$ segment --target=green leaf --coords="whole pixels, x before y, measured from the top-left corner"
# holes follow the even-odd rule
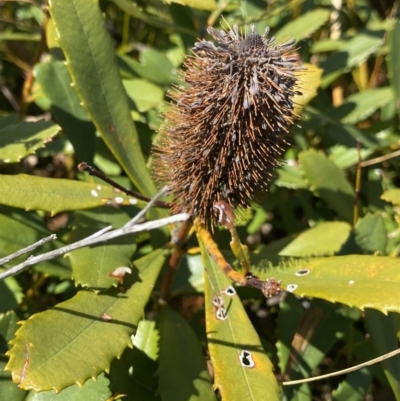
[[[400,189],[391,189],[384,192],[381,197],[384,200],[393,204],[397,206],[400,206]]]
[[[212,11],[216,9],[217,5],[215,0],[162,0],[168,4],[174,3],[179,4],[185,6],[187,6],[198,9]]]
[[[332,392],[332,401],[365,401],[367,392],[372,379],[371,372],[367,368],[363,368],[350,373],[346,376],[345,380],[340,383],[337,389]]]
[[[12,277],[7,278],[7,279],[0,281],[0,292],[1,296],[0,303],[0,313],[6,312],[16,308],[22,300],[24,296],[24,294],[17,281]]]
[[[272,276],[277,279],[282,281],[282,287],[299,296],[322,298],[330,302],[339,302],[349,306],[361,309],[372,308],[380,311],[386,314],[388,311],[400,312],[400,301],[398,295],[398,291],[400,280],[400,272],[398,268],[398,259],[384,256],[348,255],[289,262],[271,270],[266,268],[262,263],[256,267],[252,268],[252,273],[264,278]]]
[[[316,95],[319,88],[321,84],[321,78],[323,70],[310,63],[304,63],[303,65],[306,69],[306,71],[300,71],[295,74],[299,81],[298,84],[298,88],[300,89],[301,95],[296,94],[293,99],[294,107],[294,114],[300,115],[303,109]]]
[[[102,371],[108,371],[112,360],[120,357],[126,347],[132,347],[131,336],[136,329],[168,251],[159,249],[135,261],[140,277],[136,274],[126,275],[124,284],[126,292],[121,294],[116,288],[98,295],[91,291],[81,291],[71,299],[45,312],[35,314],[17,331],[16,337],[12,342],[13,347],[9,353],[10,359],[6,369],[12,372],[13,380],[19,383],[21,388],[41,391],[53,389],[59,391],[76,383],[82,385],[91,377],[96,378]],[[73,356],[73,367],[71,367],[71,356]]]
[[[10,32],[1,32],[0,35],[0,41],[40,41],[41,36],[38,32],[37,34],[32,33],[12,32],[8,31]]]
[[[33,391],[30,392],[25,401],[80,401],[99,400],[104,401],[108,400],[112,393],[109,387],[109,381],[102,372],[97,378],[96,381],[90,379],[84,383],[82,387],[75,385],[66,388],[59,393],[55,393],[53,390],[37,393]]]
[[[0,162],[9,163],[19,162],[23,158],[30,154],[34,154],[37,149],[41,148],[55,136],[59,133],[60,127],[52,122],[43,120],[34,122],[23,121],[15,125],[10,125],[0,130]]]
[[[276,341],[277,354],[279,358],[279,366],[281,371],[284,372],[290,356],[291,346],[295,335],[304,313],[304,311],[297,297],[289,295],[279,304],[279,312],[277,320],[277,343]]]
[[[316,226],[305,231],[298,236],[284,248],[279,251],[279,255],[286,256],[315,256],[332,255],[340,250],[342,246],[346,241],[351,231],[351,226],[347,223],[334,221],[332,222],[325,222],[321,223]]]
[[[386,250],[387,240],[387,233],[385,227],[384,221],[382,217],[378,212],[374,214],[368,214],[358,221],[354,231],[355,231],[355,240],[357,244],[364,252],[369,253],[374,253],[378,251],[382,254],[384,254]]]
[[[382,44],[384,36],[384,30],[372,31],[366,31],[359,33],[349,40],[345,42],[338,52],[335,53],[328,57],[321,65],[322,69],[324,70],[322,87],[325,88],[333,82],[338,77],[342,74],[349,71],[354,67],[358,66],[367,60],[369,56],[378,51]]]
[[[206,362],[203,355],[199,341],[191,328],[187,322],[167,305],[164,305],[161,315],[161,330],[159,364],[158,374],[159,378],[158,394],[160,394],[163,401],[174,401],[199,400],[208,401],[217,400],[212,388],[212,382],[208,372]]]
[[[365,319],[366,327],[371,337],[372,342],[376,351],[377,357],[395,350],[398,348],[398,342],[394,325],[391,316],[385,316],[381,313],[375,310],[365,310]],[[400,401],[400,389],[399,385],[400,381],[400,355],[396,355],[382,361],[381,362],[383,368],[396,400],[396,401]]]
[[[301,153],[299,157],[300,166],[304,176],[311,186],[311,190],[326,202],[329,207],[333,210],[344,220],[351,223],[353,218],[353,207],[355,194],[353,189],[341,170],[323,154],[314,150],[310,150]]]
[[[360,313],[344,306],[332,304],[319,300],[313,300],[309,308],[303,313],[290,347],[290,357],[287,361],[284,371],[284,376],[294,380],[310,377],[328,352],[338,340],[342,339],[353,325],[355,320],[359,319]],[[301,385],[299,386],[288,386],[283,389],[287,399],[296,401],[298,392],[309,391],[308,386]]]
[[[390,50],[388,54],[388,61],[389,77],[391,81],[392,87],[394,91],[395,103],[398,113],[398,117],[400,121],[400,50],[400,21],[398,18],[394,21],[394,25],[390,37]]]
[[[61,47],[65,54],[67,61],[67,66],[73,79],[75,87],[86,108],[91,116],[93,122],[101,134],[104,140],[140,192],[150,196],[154,194],[156,190],[144,160],[140,147],[138,136],[130,114],[127,97],[122,85],[115,59],[113,46],[109,35],[105,27],[105,22],[96,0],[76,0],[72,1],[56,0],[51,0],[49,10],[54,21],[59,37]]]
[[[128,235],[113,239],[105,243],[79,249],[68,254],[73,270],[73,278],[77,284],[99,290],[107,288],[114,284],[118,284],[118,279],[109,277],[109,274],[119,267],[131,267],[131,260],[136,248],[135,235]],[[73,224],[74,229],[72,233],[71,242],[78,241],[91,235],[103,228],[110,225],[114,228],[121,227],[130,220],[129,216],[121,210],[104,207],[98,208],[94,211],[81,212],[76,214]]]
[[[301,39],[308,38],[318,29],[324,24],[328,21],[330,14],[330,10],[326,9],[315,9],[308,12],[299,16],[293,20],[286,24],[274,36],[280,41],[286,40],[290,38],[296,39],[296,41],[300,41]]]
[[[3,371],[6,364],[6,358],[2,356],[7,352],[10,347],[6,344],[14,337],[14,334],[18,328],[17,323],[19,319],[17,315],[12,311],[1,315],[0,316],[0,399],[10,401],[20,401],[25,400],[26,392],[18,387],[15,383],[12,382],[11,375],[10,373]],[[0,292],[2,294],[1,289]]]
[[[384,87],[382,88],[378,88],[368,89],[349,96],[345,100],[342,105],[334,109],[328,110],[328,114],[334,119],[340,120],[344,124],[355,124],[369,117],[373,113],[387,104],[393,101],[393,93],[391,87]]]
[[[197,32],[195,30],[191,30],[176,24],[172,24],[167,18],[163,19],[164,15],[160,15],[156,18],[144,12],[134,3],[128,0],[112,0],[119,8],[129,15],[152,26],[170,30],[177,32],[182,32],[187,34],[193,37],[194,40],[197,36]]]
[[[225,275],[206,251],[204,245],[200,242],[205,270],[205,293],[206,323],[208,346],[214,370],[215,380],[214,386],[219,389],[222,399],[231,401],[256,400],[268,399],[270,401],[279,401],[279,391],[277,382],[273,372],[273,365],[265,353],[257,333],[251,323],[237,294],[230,296],[222,293],[231,284]],[[223,311],[214,305],[217,300],[222,300]]]
[[[71,78],[64,61],[51,61],[37,64],[34,70],[36,78],[46,95],[50,99],[52,106],[52,112],[55,116],[58,122],[74,147],[77,159],[88,163],[92,163],[95,150],[96,139],[95,132],[95,128],[91,122],[87,113],[80,104],[80,100],[76,92],[71,86]]]
[[[144,112],[155,107],[163,102],[164,97],[164,93],[162,89],[155,85],[151,83],[141,79],[131,79],[129,80],[124,80],[123,83],[125,89],[129,97],[134,101],[137,108],[140,113]]]
[[[57,179],[20,174],[18,175],[0,175],[0,204],[2,204],[27,210],[40,210],[49,212],[53,215],[60,212],[65,211],[93,208],[107,204],[136,204],[138,200],[129,198],[123,195],[117,195],[113,188],[108,185],[76,181],[64,179]]]
[[[187,295],[191,295],[200,293],[204,292],[204,270],[202,260],[200,255],[184,255],[181,260],[177,271],[174,277],[172,285],[171,292],[172,296]]]
[[[5,114],[1,116],[0,117],[0,129],[6,128],[7,127],[11,125],[16,125],[20,123],[20,119],[18,115],[13,113],[8,113],[10,114]]]
[[[292,189],[303,189],[308,187],[303,177],[300,168],[297,166],[293,166],[285,165],[277,170],[278,178],[275,182],[276,186]]]
[[[330,150],[329,159],[333,161],[340,169],[345,169],[358,163],[359,159],[362,161],[367,159],[374,151],[371,149],[360,149],[359,153],[357,148],[350,148],[340,145],[334,145]]]
[[[312,44],[310,51],[311,53],[332,52],[338,51],[346,44],[346,40],[344,39],[320,39]]]
[[[125,65],[129,69],[139,76],[156,84],[161,85],[170,85],[174,67],[165,54],[152,48],[141,51],[139,58],[140,62],[131,57],[124,55],[119,55],[120,59]]]
[[[119,394],[126,394],[128,399],[146,401],[160,401],[159,396],[156,396],[158,381],[156,377],[156,372],[158,365],[156,361],[158,353],[159,332],[154,321],[141,320],[139,323],[137,331],[133,339],[134,348],[125,350],[121,358],[112,362],[109,377],[111,381],[111,388]]]

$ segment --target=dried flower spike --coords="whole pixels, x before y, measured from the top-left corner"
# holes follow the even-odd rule
[[[156,179],[163,185],[167,185],[174,196],[173,213],[186,212],[213,226],[217,224],[218,217],[213,205],[222,200],[227,202],[233,207],[247,207],[266,190],[282,155],[289,145],[286,139],[289,127],[296,117],[293,113],[293,97],[297,92],[295,86],[297,80],[294,71],[301,68],[296,65],[297,57],[293,53],[294,39],[280,45],[273,42],[275,38],[267,39],[268,28],[263,36],[256,33],[253,24],[250,33],[245,37],[241,36],[236,25],[232,30],[222,32],[209,26],[208,31],[217,43],[206,41],[197,42],[193,48],[194,56],[187,57],[184,65],[183,80],[185,84],[174,88],[170,94],[172,102],[165,115],[166,122],[159,134],[159,141],[154,150]]]

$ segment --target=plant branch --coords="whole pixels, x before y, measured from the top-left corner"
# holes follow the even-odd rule
[[[355,371],[367,366],[370,366],[377,363],[390,358],[400,353],[400,348],[395,350],[374,359],[368,361],[355,366],[331,373],[314,377],[303,379],[291,381],[282,382],[281,384],[285,386],[295,385],[325,379],[327,378],[341,375]]]
[[[242,274],[233,269],[233,268],[225,259],[211,235],[203,223],[202,223],[197,219],[194,220],[194,225],[199,241],[202,241],[207,251],[228,278],[237,284],[257,289],[259,290],[268,298],[278,294],[281,290],[281,282],[271,278],[269,278],[264,281],[250,273]]]
[[[144,217],[148,210],[154,205],[156,205],[159,199],[160,198],[168,193],[168,187],[163,187],[148,203],[145,208],[144,208],[133,218],[123,227],[129,227],[133,226],[139,222],[142,217]]]
[[[81,171],[87,172],[89,175],[97,177],[116,188],[122,192],[126,194],[147,202],[150,202],[153,198],[151,199],[135,191],[126,188],[116,182],[107,176],[101,171],[94,167],[83,162],[78,165],[78,169]],[[170,208],[171,204],[167,202],[157,200],[153,203],[158,207],[165,208]]]
[[[40,246],[44,244],[57,238],[58,237],[54,234],[49,235],[51,236],[46,237],[27,247],[19,250],[5,257],[0,259],[0,266],[10,261],[11,260],[31,251]]]
[[[94,244],[108,241],[114,238],[133,233],[159,228],[166,225],[183,221],[188,219],[190,217],[187,213],[183,213],[175,215],[169,217],[134,225],[135,226],[124,227],[110,231],[110,227],[106,227],[107,232],[103,229],[87,238],[46,253],[36,256],[30,256],[25,262],[13,267],[2,273],[0,273],[0,280],[1,280],[19,273],[27,267],[47,260],[53,259],[74,250]]]

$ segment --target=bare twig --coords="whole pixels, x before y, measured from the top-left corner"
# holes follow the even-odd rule
[[[0,280],[17,274],[27,267],[47,260],[53,259],[74,250],[98,243],[105,242],[117,237],[137,232],[155,229],[170,224],[187,220],[190,216],[186,213],[183,213],[175,215],[169,217],[140,224],[130,227],[124,227],[110,231],[109,227],[104,228],[98,232],[84,239],[38,256],[31,256],[24,262],[16,266],[15,266],[0,274]]]
[[[134,197],[141,200],[149,202],[151,199],[135,191],[133,191],[124,187],[113,180],[106,175],[104,173],[93,166],[89,165],[85,162],[83,162],[78,165],[78,170],[86,172],[91,175],[99,178],[105,182],[111,185],[115,188],[126,194]],[[157,200],[153,203],[157,206],[163,208],[170,208],[171,204],[167,202]]]
[[[54,234],[40,240],[33,244],[25,248],[19,250],[5,257],[0,259],[0,266],[10,261],[11,260],[31,251],[40,246],[44,244],[57,238],[58,237]]]
[[[386,161],[395,157],[400,156],[400,150],[397,150],[393,152],[382,156],[367,160],[361,162],[360,165],[362,167],[366,167],[371,165],[380,163]]]
[[[138,223],[142,217],[144,217],[147,212],[152,206],[157,204],[159,198],[160,198],[168,193],[168,187],[163,187],[149,202],[138,214],[127,223],[124,227],[130,227]]]
[[[285,386],[295,385],[320,380],[327,378],[341,375],[355,371],[367,366],[371,366],[372,365],[380,362],[386,359],[388,359],[400,353],[400,348],[395,350],[381,356],[352,367],[328,374],[322,375],[315,377],[297,380],[291,381],[282,382],[281,384]]]

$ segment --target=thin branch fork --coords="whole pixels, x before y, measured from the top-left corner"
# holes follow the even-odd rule
[[[71,251],[87,246],[109,241],[114,238],[133,233],[159,228],[166,225],[181,222],[186,220],[190,217],[187,213],[182,213],[165,218],[134,225],[135,226],[123,227],[115,230],[111,230],[111,225],[84,239],[49,252],[36,256],[30,256],[26,261],[15,266],[0,274],[0,280],[1,280],[19,273],[27,267],[47,260],[53,259]],[[7,258],[11,259],[15,257],[14,254],[7,257]]]
[[[106,227],[88,237],[76,242],[46,253],[36,256],[31,255],[27,260],[9,269],[4,272],[0,273],[0,280],[1,280],[19,273],[29,266],[48,260],[53,259],[74,250],[91,245],[108,241],[117,237],[133,233],[159,228],[169,224],[181,222],[189,219],[190,215],[186,213],[182,213],[165,218],[138,224],[137,223],[158,200],[161,197],[169,190],[165,187],[147,204],[145,208],[126,224],[121,228],[112,230],[111,226]],[[0,259],[0,265],[5,263],[21,255],[33,250],[47,242],[56,239],[56,235],[54,234],[35,243],[4,258]]]

